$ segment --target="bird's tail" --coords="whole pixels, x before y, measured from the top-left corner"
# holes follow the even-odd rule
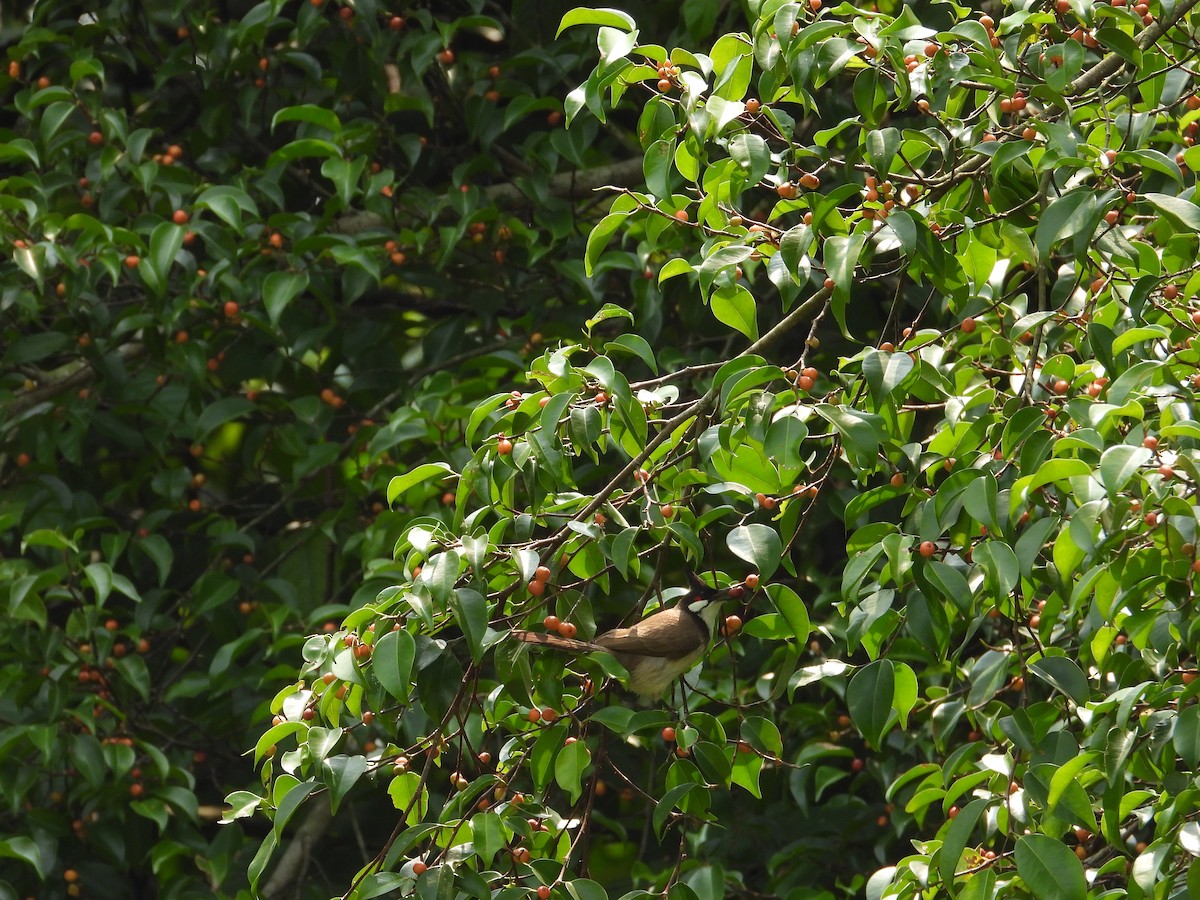
[[[603,647],[593,643],[564,637],[543,632],[537,632],[515,629],[510,632],[512,637],[524,642],[537,644],[575,653],[586,653],[596,651],[609,652]]]

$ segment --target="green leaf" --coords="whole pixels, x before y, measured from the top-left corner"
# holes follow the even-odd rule
[[[986,809],[988,802],[985,798],[976,798],[962,808],[948,826],[945,839],[937,854],[937,866],[942,879],[942,886],[952,897],[956,894],[955,876],[962,855],[979,819]]]
[[[255,410],[255,404],[249,400],[243,397],[232,396],[219,399],[205,408],[196,421],[195,426],[197,439],[204,439],[221,426],[245,415]]]
[[[1036,229],[1035,241],[1040,258],[1047,259],[1053,245],[1061,241],[1071,238],[1093,220],[1096,208],[1095,191],[1090,186],[1073,190],[1055,199],[1043,212]]]
[[[767,525],[755,523],[736,527],[728,535],[726,541],[728,547],[735,555],[756,567],[762,578],[769,578],[779,565],[782,553],[782,546],[778,533]]]
[[[1073,660],[1059,656],[1049,656],[1035,661],[1030,667],[1032,672],[1072,699],[1076,704],[1081,706],[1087,703],[1090,696],[1090,691],[1087,680],[1080,668]]]
[[[374,643],[371,658],[372,669],[380,684],[387,693],[401,703],[408,702],[412,668],[416,653],[416,647],[414,639],[408,631],[401,629],[387,632]]]
[[[629,215],[628,211],[608,214],[598,222],[589,235],[585,252],[585,273],[588,277],[592,276],[597,262],[607,246],[612,236],[618,231]]]
[[[846,695],[850,714],[855,724],[869,744],[880,749],[892,717],[895,693],[895,667],[891,660],[882,658],[870,663],[855,673],[848,685]]]
[[[272,132],[282,122],[301,122],[321,127],[335,135],[341,132],[342,126],[338,116],[331,110],[321,106],[309,104],[280,108],[272,117],[271,126]]]
[[[450,607],[468,643],[473,659],[477,662],[482,658],[483,648],[483,640],[488,621],[488,608],[486,598],[477,591],[467,588],[459,588],[451,593]]]
[[[1159,193],[1149,192],[1144,194],[1144,198],[1179,230],[1193,233],[1200,232],[1200,206],[1184,198]]]
[[[636,27],[636,23],[633,18],[626,13],[617,9],[603,8],[594,9],[583,7],[579,7],[571,10],[564,15],[560,22],[556,35],[557,38],[566,28],[578,25],[597,25],[617,28],[626,31],[633,31]]]
[[[824,261],[827,275],[834,281],[833,304],[833,311],[843,333],[847,333],[845,312],[854,280],[854,275],[867,239],[865,233],[856,233],[849,236],[836,235],[826,239],[823,247]]]
[[[257,208],[250,196],[243,190],[229,185],[218,185],[204,191],[195,201],[196,208],[208,208],[234,230],[240,236],[242,229],[242,212],[257,216]]]
[[[1150,450],[1144,447],[1125,444],[1120,444],[1107,448],[1102,454],[1099,467],[1100,480],[1110,496],[1117,495],[1140,469],[1150,461],[1152,454]]]
[[[564,746],[554,762],[555,781],[560,788],[567,792],[570,803],[574,804],[582,794],[582,779],[590,764],[590,752],[586,743],[578,740]]]
[[[758,336],[756,301],[751,293],[739,283],[721,287],[711,297],[711,307],[714,315],[722,323],[735,329],[752,340],[757,340]]]
[[[694,791],[703,791],[702,787],[698,784],[692,783],[684,783],[671,788],[666,792],[658,802],[652,814],[652,825],[655,832],[661,839],[666,824],[670,818],[675,808],[680,805],[685,797]]]
[[[472,841],[475,852],[481,860],[485,868],[489,866],[494,858],[506,845],[508,838],[508,832],[503,825],[500,817],[496,812],[487,811],[479,813],[472,817],[471,822]]]
[[[867,351],[862,363],[864,376],[876,402],[880,403],[908,377],[915,367],[915,364],[908,354],[903,352],[885,352],[872,349]]]
[[[786,585],[780,584],[773,584],[766,587],[768,595],[787,623],[792,633],[792,639],[802,644],[807,641],[811,630],[811,626],[808,611],[801,599],[793,589]]]
[[[112,589],[113,581],[113,573],[111,567],[106,563],[89,563],[85,568],[85,574],[95,593],[96,598],[95,602],[98,607],[103,606]]]
[[[646,150],[643,161],[643,171],[647,189],[655,196],[661,198],[670,196],[670,179],[673,165],[675,144],[674,140],[662,139],[652,143]]]
[[[772,163],[770,150],[764,139],[757,135],[746,133],[740,133],[732,138],[729,143],[730,155],[742,170],[742,176],[748,184],[758,184],[770,169]]]
[[[33,867],[39,878],[44,879],[46,875],[41,853],[35,841],[30,838],[18,836],[0,841],[0,857],[20,860]]]
[[[441,462],[432,462],[419,465],[402,475],[394,476],[389,482],[386,496],[389,505],[394,505],[397,499],[403,495],[411,488],[435,478],[443,478],[447,476],[456,474],[448,464]]]
[[[1032,834],[1018,837],[1014,854],[1018,872],[1033,896],[1042,900],[1086,900],[1087,892],[1086,881],[1081,863],[1072,850],[1060,841],[1046,835]]]
[[[1193,703],[1180,710],[1176,720],[1174,735],[1174,743],[1176,751],[1190,769],[1195,769],[1200,762],[1200,706]]]
[[[336,814],[341,801],[367,770],[367,757],[360,755],[340,755],[324,760],[321,765],[322,779],[329,789],[332,813]]]
[[[171,222],[164,222],[157,225],[151,235],[149,258],[142,262],[143,266],[150,265],[159,284],[165,289],[170,268],[183,246],[186,229]],[[161,294],[162,290],[156,292]]]
[[[264,304],[272,325],[277,325],[282,314],[290,302],[308,287],[308,274],[297,272],[272,272],[264,279],[262,291]]]

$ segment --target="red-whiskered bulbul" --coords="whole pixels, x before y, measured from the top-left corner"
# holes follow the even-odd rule
[[[710,588],[689,572],[691,590],[677,605],[654,613],[632,626],[615,628],[598,635],[592,641],[584,641],[541,632],[514,629],[511,634],[519,640],[577,653],[600,651],[611,654],[629,673],[627,688],[649,702],[658,700],[674,681],[689,671],[707,652],[723,602],[729,597],[731,588]]]

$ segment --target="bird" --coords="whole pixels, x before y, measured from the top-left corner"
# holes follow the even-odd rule
[[[689,571],[690,590],[677,605],[655,612],[630,627],[618,627],[599,634],[589,642],[542,632],[514,629],[511,633],[515,639],[575,653],[604,652],[613,656],[629,673],[627,688],[646,702],[657,702],[676,679],[685,674],[706,655],[724,601],[739,593],[737,585],[725,588],[710,588]]]

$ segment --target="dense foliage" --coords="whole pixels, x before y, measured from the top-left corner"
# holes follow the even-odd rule
[[[1174,897],[1200,893],[1200,715],[1194,594],[1200,441],[1200,232],[1196,2],[1036,3],[990,6],[689,1],[622,12],[524,2],[388,9],[370,0],[199,4],[114,2],[81,18],[70,3],[40,2],[8,30],[0,200],[3,441],[0,773],[0,896],[605,897]],[[588,636],[675,600],[688,573],[741,589],[705,663],[656,708],[633,704],[609,655],[572,657],[509,640],[512,627]]]

